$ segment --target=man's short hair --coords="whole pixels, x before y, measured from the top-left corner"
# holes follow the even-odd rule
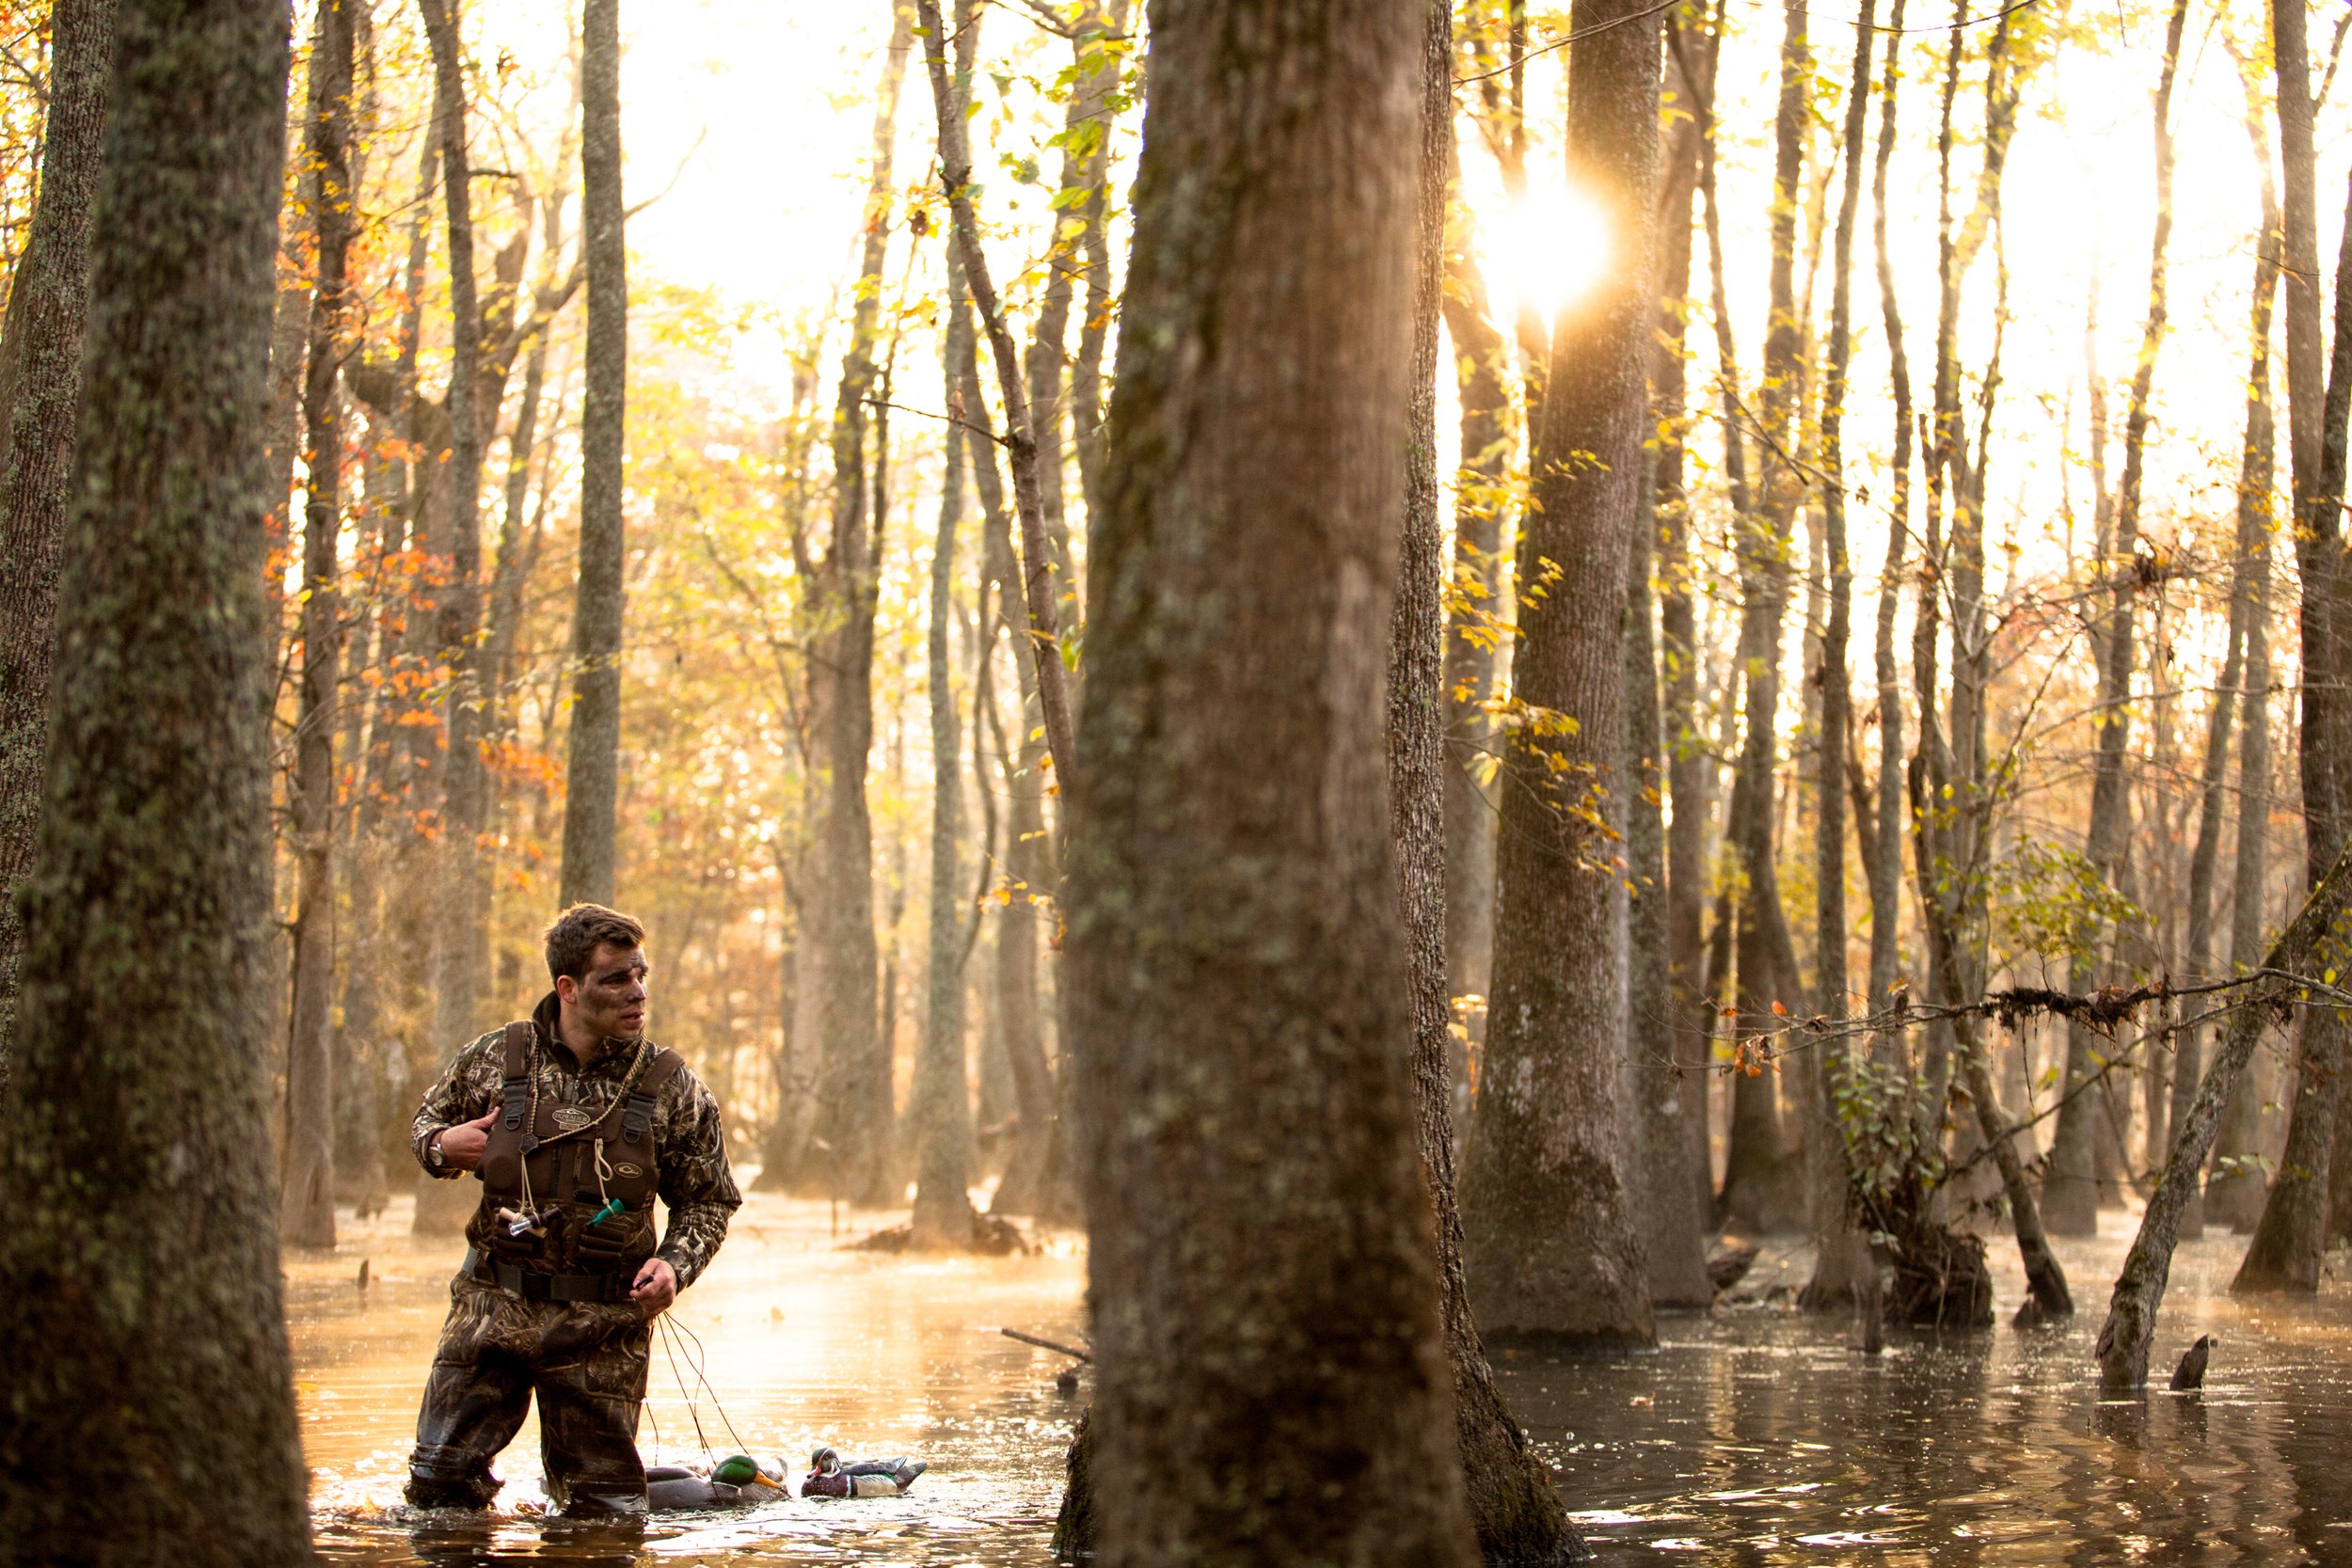
[[[544,933],[545,954],[551,981],[567,975],[577,979],[583,978],[600,944],[628,949],[643,946],[644,927],[635,919],[606,907],[590,903],[578,903],[564,911]]]

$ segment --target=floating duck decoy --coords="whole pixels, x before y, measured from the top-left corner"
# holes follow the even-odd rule
[[[655,1513],[741,1509],[789,1497],[791,1494],[781,1459],[771,1467],[761,1466],[747,1454],[733,1454],[723,1460],[707,1474],[683,1466],[648,1466],[646,1472],[648,1509]]]
[[[845,1463],[832,1447],[819,1447],[812,1455],[812,1467],[801,1484],[802,1497],[895,1497],[903,1495],[928,1467],[927,1463],[898,1457]]]

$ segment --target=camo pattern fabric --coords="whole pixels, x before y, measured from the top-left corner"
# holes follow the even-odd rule
[[[539,1406],[544,1473],[551,1500],[572,1511],[632,1513],[644,1510],[646,1484],[634,1439],[647,1379],[651,1327],[634,1304],[530,1302],[462,1276],[452,1284],[452,1304],[425,1390],[405,1495],[417,1507],[485,1507],[501,1486],[490,1465],[519,1430],[535,1393]]]
[[[656,1100],[650,1129],[657,1148],[657,1192],[669,1210],[668,1224],[656,1255],[672,1265],[680,1291],[692,1284],[719,1250],[741,1196],[729,1167],[719,1109],[713,1096],[691,1069],[680,1067]],[[606,1039],[582,1068],[575,1069],[568,1052],[551,1048],[555,999],[551,993],[532,1014],[539,1037],[530,1057],[539,1104],[580,1107],[593,1117],[604,1115],[620,1097],[642,1042]],[[480,1118],[499,1104],[503,1075],[502,1029],[486,1033],[467,1046],[426,1094],[412,1125],[412,1151],[427,1175],[453,1180],[469,1173],[433,1167],[425,1156],[426,1140],[448,1127]],[[485,1251],[495,1217],[485,1202],[468,1222],[467,1240]]]

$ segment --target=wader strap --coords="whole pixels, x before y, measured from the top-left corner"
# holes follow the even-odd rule
[[[676,1052],[664,1048],[659,1052],[653,1062],[626,1101],[623,1117],[624,1137],[630,1142],[642,1142],[649,1131],[651,1117],[660,1092],[684,1063]]]
[[[506,1024],[503,1037],[503,1074],[501,1086],[502,1124],[506,1131],[513,1132],[520,1128],[525,1115],[530,1086],[529,1055],[535,1026],[526,1020]]]
[[[553,1275],[522,1270],[485,1256],[476,1248],[469,1247],[461,1272],[479,1282],[488,1284],[527,1300],[545,1300],[562,1303],[603,1303],[628,1300],[632,1282],[628,1275]]]

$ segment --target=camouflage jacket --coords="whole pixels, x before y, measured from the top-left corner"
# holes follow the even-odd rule
[[[707,1087],[690,1069],[681,1068],[661,1089],[651,1121],[657,1152],[657,1192],[669,1210],[668,1223],[656,1255],[671,1264],[681,1290],[692,1283],[719,1250],[741,1196],[730,1171],[718,1105]],[[453,1180],[469,1173],[433,1166],[424,1155],[427,1140],[449,1126],[479,1118],[500,1104],[503,1062],[502,1029],[486,1033],[467,1046],[427,1092],[412,1124],[411,1149],[427,1175]],[[606,1039],[583,1067],[575,1069],[569,1053],[548,1045],[554,1028],[555,998],[550,993],[532,1013],[539,1037],[531,1057],[540,1102],[580,1107],[599,1116],[617,1100],[639,1042]],[[468,1226],[468,1240],[480,1247],[494,1219],[479,1209]]]

